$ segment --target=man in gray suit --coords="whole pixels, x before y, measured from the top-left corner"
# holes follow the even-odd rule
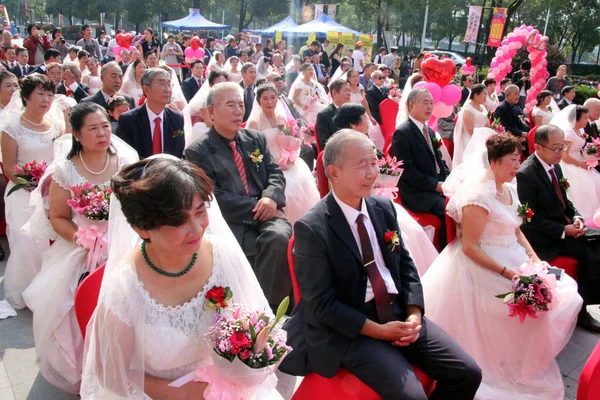
[[[283,212],[285,205],[285,177],[269,151],[265,137],[260,132],[246,129],[240,129],[245,111],[243,90],[237,83],[224,83],[215,86],[210,90],[207,100],[208,111],[214,124],[210,131],[190,145],[185,152],[185,158],[201,167],[215,184],[215,196],[224,217],[243,249],[271,306],[275,309],[281,301],[293,291],[287,261],[287,246],[292,233],[291,226]]]

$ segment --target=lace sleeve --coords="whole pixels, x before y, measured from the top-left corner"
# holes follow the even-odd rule
[[[485,182],[469,182],[462,185],[450,199],[447,209],[447,213],[458,223],[462,222],[464,207],[472,205],[480,207],[484,209],[489,213],[491,212],[491,203],[495,192],[494,181],[487,181]]]
[[[2,124],[2,130],[9,136],[16,141],[17,139],[20,124],[18,119],[14,119],[16,120],[9,120]],[[5,115],[2,116],[6,119],[8,117]]]

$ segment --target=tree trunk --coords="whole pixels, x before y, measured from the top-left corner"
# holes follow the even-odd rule
[[[377,46],[380,47],[382,43],[382,29],[383,25],[382,12],[382,2],[381,0],[377,0]]]
[[[452,46],[454,39],[457,36],[453,35],[449,35],[448,38],[448,51],[452,51]]]
[[[115,32],[119,29],[120,17],[120,12],[118,9],[115,13]]]

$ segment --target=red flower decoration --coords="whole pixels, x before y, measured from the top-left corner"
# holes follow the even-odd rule
[[[205,297],[208,301],[208,307],[216,308],[218,312],[221,308],[225,308],[228,306],[228,302],[232,297],[232,292],[229,287],[215,286],[206,293]]]
[[[400,239],[397,231],[388,231],[384,233],[384,242],[391,251],[394,251],[396,247],[400,244]]]
[[[244,333],[238,332],[236,332],[231,335],[230,340],[232,346],[237,346],[241,349],[249,347],[253,344],[252,343],[247,337]]]

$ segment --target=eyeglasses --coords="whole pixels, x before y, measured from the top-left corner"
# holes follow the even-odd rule
[[[173,89],[174,85],[172,83],[168,82],[166,83],[153,83],[152,86],[157,87],[163,89]]]
[[[546,146],[540,143],[536,143],[538,142],[535,143],[542,147],[549,150],[555,154],[558,154],[565,150],[568,146],[563,144],[560,148],[554,149]]]

